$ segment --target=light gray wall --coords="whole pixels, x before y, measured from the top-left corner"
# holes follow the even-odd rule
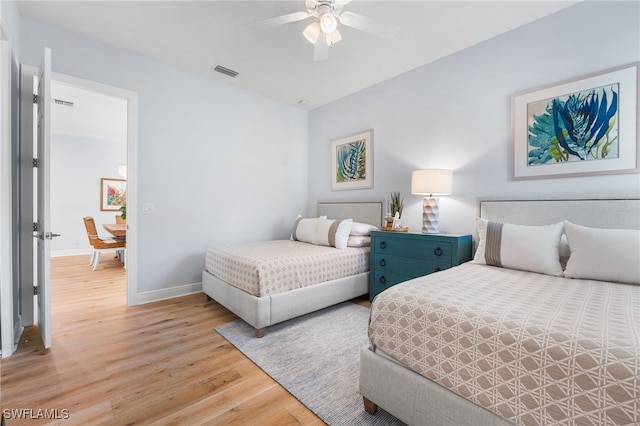
[[[0,16],[2,17],[2,21],[5,25],[10,34],[10,40],[12,44],[12,50],[14,58],[20,58],[20,15],[18,10],[16,0],[0,0]]]
[[[640,2],[585,2],[535,22],[312,111],[309,116],[309,160],[309,185],[308,208],[313,209],[317,199],[388,199],[390,191],[400,191],[405,197],[404,224],[417,231],[421,229],[422,197],[410,195],[411,170],[425,168],[450,168],[454,170],[454,195],[440,198],[441,231],[473,233],[477,196],[534,196],[594,193],[611,191],[640,192],[639,174],[518,181],[510,181],[510,99],[512,94],[533,89],[640,60]],[[374,128],[374,188],[369,190],[330,192],[330,141],[365,130]]]
[[[28,19],[22,19],[22,62],[36,67],[46,46],[52,49],[53,71],[137,92],[139,97],[138,190],[140,214],[142,203],[154,203],[155,215],[138,215],[138,292],[145,292],[200,282],[206,248],[213,245],[288,237],[295,217],[306,208],[307,170],[307,112],[215,81],[209,80],[134,54]]]
[[[52,134],[51,139],[51,175],[50,179],[51,191],[51,229],[62,235],[52,240],[52,256],[69,255],[84,253],[90,253],[90,247],[82,218],[91,215],[95,220],[99,235],[105,238],[111,236],[101,228],[103,223],[115,223],[115,215],[121,213],[100,211],[100,178],[108,178],[123,179],[117,172],[119,164],[126,164],[127,156],[126,144],[101,140],[80,138],[66,135]]]

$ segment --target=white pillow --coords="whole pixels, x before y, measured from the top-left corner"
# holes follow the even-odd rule
[[[370,232],[374,230],[380,230],[377,226],[369,224],[357,222],[353,222],[352,228],[350,234],[350,235],[359,236],[366,236],[370,235]]]
[[[347,242],[347,246],[350,247],[365,247],[370,246],[371,237],[369,236],[354,235],[350,235]]]
[[[570,223],[565,220],[565,230],[571,252],[564,274],[565,277],[588,279],[640,285],[640,230],[620,229],[607,229],[591,228]]]
[[[347,247],[347,243],[352,226],[352,219],[337,220],[325,219],[321,218],[318,220],[315,244],[329,246],[343,249]]]
[[[488,221],[479,217],[476,222],[479,239],[479,243],[474,259],[475,263],[484,264],[559,276],[563,272],[560,262],[559,248],[563,227],[563,222],[550,225],[538,226],[528,226]]]
[[[318,223],[322,218],[326,218],[326,216],[321,217],[317,218],[305,218],[300,215],[299,214],[294,224],[291,239],[298,241],[306,242],[310,243],[315,244]]]

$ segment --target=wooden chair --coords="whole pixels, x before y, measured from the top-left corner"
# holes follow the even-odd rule
[[[126,219],[123,219],[121,215],[116,215],[115,218],[116,219],[115,222],[117,224],[124,224],[126,223]]]
[[[100,261],[100,256],[102,252],[111,251],[115,251],[117,256],[118,257],[123,258],[124,252],[126,249],[126,241],[119,241],[111,239],[101,239],[98,235],[94,219],[88,216],[83,218],[89,241],[93,249],[90,263],[95,271]]]

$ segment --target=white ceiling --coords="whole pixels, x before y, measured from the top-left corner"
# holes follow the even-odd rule
[[[305,10],[304,0],[281,1],[33,1],[18,0],[18,7],[22,16],[45,22],[213,79],[220,80],[241,88],[290,104],[312,109],[475,44],[573,5],[577,1],[480,1],[396,1],[354,0],[343,9],[401,27],[394,40],[387,41],[351,28],[339,26],[343,41],[330,48],[329,60],[321,62],[313,62],[313,47],[302,35],[302,31],[311,21],[307,20],[266,30],[252,29],[248,24],[258,20]],[[236,79],[211,71],[218,64],[239,72]]]
[[[51,88],[52,107],[51,112],[51,133],[89,139],[120,143],[127,143],[127,101],[121,98],[117,98],[72,86],[56,81],[52,81]],[[65,105],[55,101],[64,101]]]

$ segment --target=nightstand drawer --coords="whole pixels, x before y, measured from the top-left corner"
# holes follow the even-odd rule
[[[443,258],[445,262],[450,262],[452,251],[452,243],[445,241],[433,241],[425,239],[401,239],[393,238],[375,238],[375,252],[378,254],[386,254],[413,258],[420,259],[437,261]]]
[[[446,258],[442,258],[440,262],[436,261],[396,256],[390,255],[384,253],[374,255],[374,262],[371,266],[372,270],[383,272],[390,271],[410,277],[415,277],[443,270],[451,267],[450,257]]]

